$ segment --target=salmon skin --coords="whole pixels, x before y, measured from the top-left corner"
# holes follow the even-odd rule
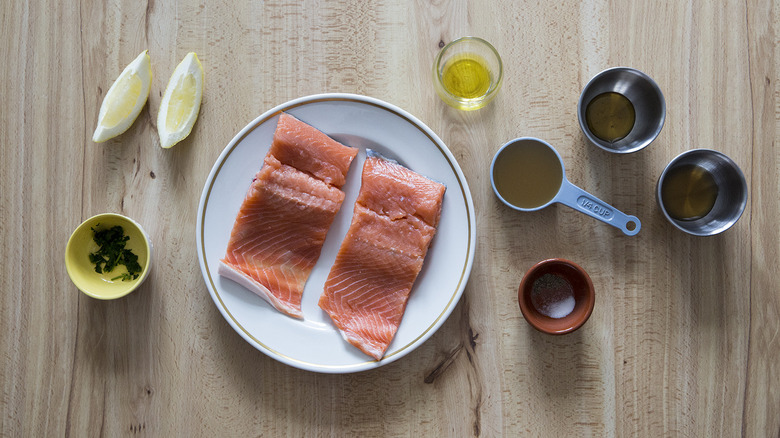
[[[238,283],[266,300],[276,309],[292,317],[302,318],[301,303],[304,286],[320,254],[327,233],[345,197],[342,189],[350,164],[357,153],[357,149],[340,144],[315,128],[283,112],[279,118],[270,149],[249,188],[235,220],[225,255],[218,269],[219,274]]]
[[[362,180],[351,224],[325,283],[324,291],[319,300],[319,306],[327,312],[346,340],[366,354],[378,360],[382,358],[395,335],[402,319],[413,285],[420,271],[440,218],[445,186],[416,173],[369,150],[362,172]]]

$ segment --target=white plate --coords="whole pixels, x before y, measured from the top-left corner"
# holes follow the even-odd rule
[[[476,231],[474,207],[467,183],[457,162],[439,137],[415,117],[397,107],[373,98],[347,94],[323,94],[300,98],[273,108],[253,121],[237,134],[220,155],[209,174],[199,203],[196,234],[199,263],[207,286],[216,305],[229,324],[251,345],[277,360],[298,368],[325,373],[347,373],[375,368],[399,359],[423,343],[440,327],[456,305],[466,285],[475,255]],[[217,274],[218,261],[224,256],[234,221],[247,189],[267,154],[280,112],[286,112],[315,127],[343,143],[360,149],[352,164],[344,188],[346,198],[328,234],[320,257],[304,289],[302,308],[304,320],[293,319],[275,310],[260,297]],[[317,306],[323,285],[351,221],[353,207],[359,188],[366,148],[371,148],[419,173],[446,185],[440,223],[419,276],[412,290],[405,314],[395,337],[382,361],[375,361],[344,341],[327,314]]]

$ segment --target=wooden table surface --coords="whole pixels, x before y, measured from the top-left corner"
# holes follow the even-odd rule
[[[779,436],[780,425],[780,241],[776,219],[780,214],[780,155],[777,150],[780,112],[777,2],[576,1],[544,2],[360,2],[113,1],[47,2],[1,2],[0,87],[0,226],[1,434],[12,436],[100,435],[197,436]],[[385,100],[417,116],[442,138],[458,160],[469,183],[477,212],[478,248],[468,287],[453,314],[427,342],[404,358],[378,369],[350,375],[317,374],[286,366],[257,351],[233,331],[212,302],[198,267],[195,235],[196,209],[208,172],[233,135],[264,111],[294,98],[324,92],[358,93]],[[521,214],[504,207],[491,192],[488,173],[491,157],[505,141],[522,135],[544,138],[561,152],[571,181],[643,221],[635,238],[562,206]],[[716,237],[696,238],[677,231],[660,213],[654,193],[661,170],[677,153],[701,147],[723,151],[743,169],[749,188],[748,208],[735,226]],[[600,70],[618,65],[636,67],[653,77],[665,94],[668,115],[662,133],[650,147],[629,155],[612,155],[586,143],[577,122],[576,105],[582,87]],[[116,301],[102,302],[82,295],[67,277],[63,255],[69,235],[82,220],[104,211],[126,214],[144,224],[155,246],[154,267],[148,280],[137,292]],[[563,256],[586,268],[598,292],[595,310],[582,330],[555,338],[532,330],[517,307],[516,291],[523,273],[538,260]],[[503,57],[506,76],[499,97],[485,109],[465,114],[440,102],[431,83],[431,64],[441,45],[463,35],[480,35],[494,44]],[[188,51],[197,51],[206,72],[202,110],[191,137],[170,150],[160,149],[155,122],[162,92],[173,69]],[[90,141],[103,95],[125,65],[148,48],[154,73],[150,101],[128,132],[102,145]]]

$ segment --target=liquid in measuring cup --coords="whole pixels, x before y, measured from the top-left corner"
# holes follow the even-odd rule
[[[555,197],[561,186],[563,179],[563,170],[555,152],[545,145],[538,142],[523,142],[506,147],[501,153],[500,159],[496,159],[493,178],[496,189],[506,201],[520,208],[536,208],[546,204]]]
[[[636,216],[627,215],[573,184],[566,179],[562,160],[554,148],[542,140],[531,137],[521,137],[504,144],[494,156],[491,164],[490,175],[494,192],[501,202],[513,209],[523,211],[534,211],[554,203],[561,203],[589,216],[618,228],[626,235],[636,235],[642,226]]]

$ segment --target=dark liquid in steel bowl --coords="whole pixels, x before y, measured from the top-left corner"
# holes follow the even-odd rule
[[[661,198],[665,209],[672,218],[679,220],[694,220],[704,217],[712,210],[718,195],[718,187],[712,174],[702,167],[692,164],[685,164],[671,168],[665,176],[661,186]]]
[[[613,92],[607,92],[598,95],[591,100],[586,107],[585,116],[586,122],[591,133],[600,139],[609,142],[615,142],[627,136],[631,131],[635,122],[635,110],[633,105],[629,99],[619,93]]]

